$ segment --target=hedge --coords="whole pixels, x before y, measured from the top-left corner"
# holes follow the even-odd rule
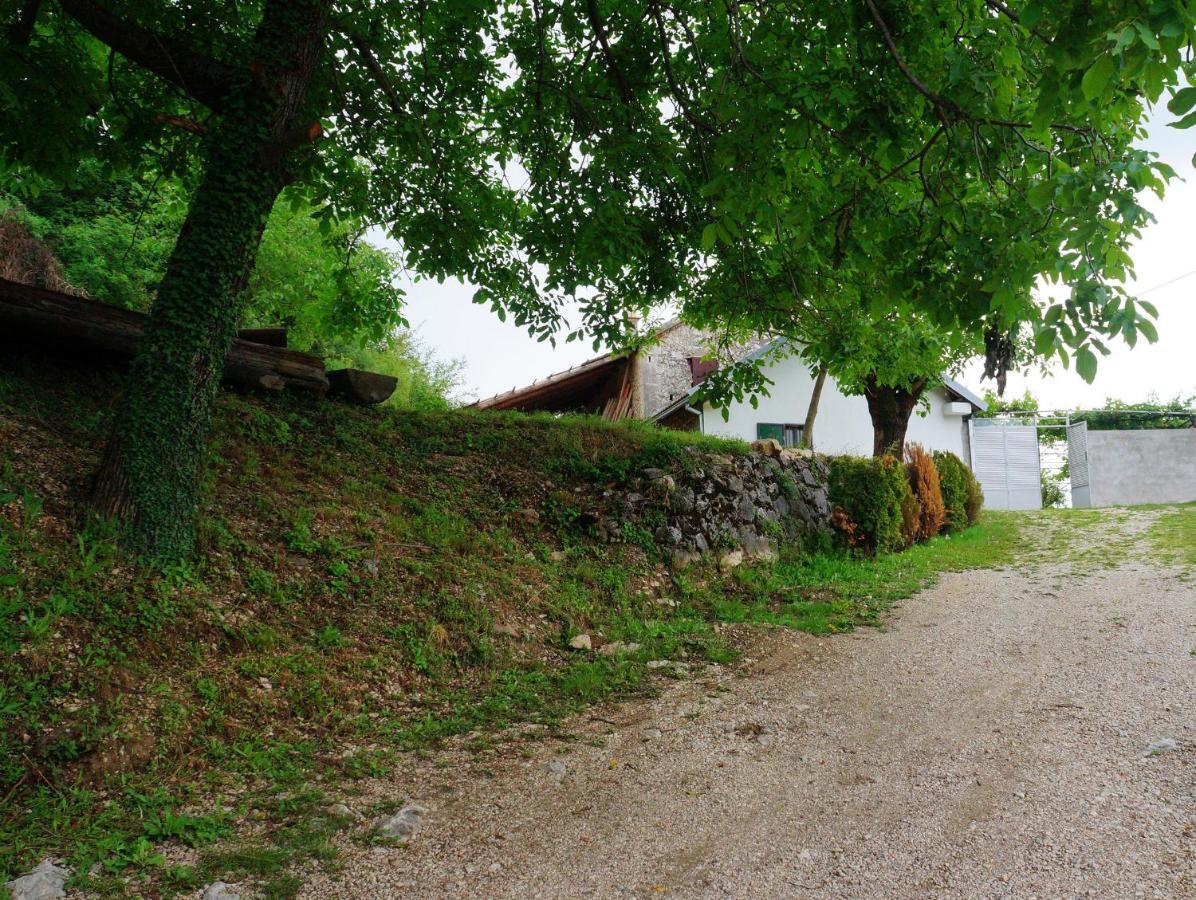
[[[946,518],[946,512],[938,469],[931,455],[920,444],[912,443],[907,446],[906,453],[907,471],[911,489],[918,502],[919,512],[915,540],[924,542],[937,535],[940,531]]]
[[[933,456],[939,475],[943,501],[946,508],[946,518],[943,530],[947,532],[960,532],[976,521],[983,503],[983,496],[980,486],[971,470],[954,454],[947,451],[935,451]]]
[[[909,530],[911,521],[915,530],[918,512],[904,466],[900,461],[890,456],[873,457],[837,456],[830,460],[829,497],[832,507],[832,524],[845,543],[869,553],[904,549],[910,542]]]

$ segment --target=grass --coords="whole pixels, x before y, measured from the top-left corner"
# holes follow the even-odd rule
[[[1159,559],[1165,563],[1184,567],[1188,569],[1196,569],[1196,504],[1188,504],[1169,509],[1163,512],[1151,526],[1147,533],[1147,538]]]
[[[299,887],[292,872],[304,859],[335,867],[334,835],[352,825],[325,815],[327,805],[353,793],[355,781],[385,774],[405,751],[429,752],[460,735],[479,751],[533,730],[539,740],[557,734],[567,716],[601,700],[657,690],[662,681],[647,664],[660,659],[729,664],[737,655],[718,623],[759,621],[826,635],[876,621],[883,609],[950,569],[1004,564],[1019,551],[1019,519],[991,513],[973,530],[892,556],[864,560],[829,548],[786,547],[776,564],[744,565],[725,578],[710,563],[669,575],[646,529],[627,529],[623,544],[595,545],[580,524],[608,487],[645,467],[688,466],[694,452],[743,453],[740,443],[585,418],[365,410],[285,398],[265,402],[224,394],[219,404],[200,527],[200,552],[192,568],[162,574],[127,566],[103,530],[77,527],[77,500],[105,435],[115,382],[88,372],[47,370],[40,362],[0,359],[0,441],[10,450],[0,473],[0,884],[51,854],[67,860],[95,895],[176,895],[213,880],[251,880],[265,896],[291,897]],[[641,645],[638,651],[610,656],[570,651],[567,641],[579,632]],[[167,861],[182,846],[196,859],[185,866]]]

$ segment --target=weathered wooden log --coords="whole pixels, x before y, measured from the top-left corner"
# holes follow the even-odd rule
[[[237,334],[237,338],[247,342],[281,348],[286,348],[288,344],[288,333],[286,327],[264,327],[262,328],[254,328],[240,329]]]
[[[146,319],[144,314],[57,292],[0,279],[0,340],[34,343],[56,349],[78,349],[129,359],[134,353]],[[312,354],[235,339],[226,360],[223,376],[226,383],[270,390],[290,389],[322,393],[329,389],[323,359]]]
[[[392,395],[397,385],[397,380],[394,376],[347,368],[329,371],[327,375],[330,395],[358,404],[369,405],[383,402]]]

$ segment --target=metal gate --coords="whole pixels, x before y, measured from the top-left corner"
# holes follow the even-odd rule
[[[1068,466],[1070,474],[1072,506],[1078,508],[1091,507],[1090,478],[1088,456],[1087,423],[1083,422],[1067,425],[1068,453]]]
[[[984,492],[986,507],[993,509],[1040,509],[1042,502],[1038,429],[1034,426],[999,424],[990,420],[972,420],[970,439],[973,470]]]

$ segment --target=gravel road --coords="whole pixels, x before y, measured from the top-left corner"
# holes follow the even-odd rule
[[[781,631],[757,631],[747,663],[673,684],[656,700],[601,708],[575,722],[575,743],[534,743],[530,760],[511,750],[489,757],[457,751],[409,764],[376,790],[426,805],[423,832],[405,849],[349,847],[343,871],[312,876],[301,897],[526,897],[1196,897],[1196,578],[1153,566],[1137,534],[1154,513],[1109,514],[1100,527],[1063,550],[1057,537],[1067,518],[1039,516],[1032,530],[1038,549],[1015,569],[946,575],[937,586],[899,605],[884,629],[822,639]],[[548,766],[554,759],[566,763],[563,776]]]

